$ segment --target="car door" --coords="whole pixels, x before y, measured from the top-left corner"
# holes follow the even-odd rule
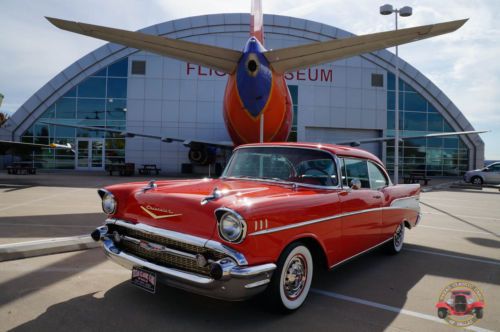
[[[369,171],[367,160],[355,158],[340,158],[341,166],[343,187],[339,195],[342,213],[341,252],[342,259],[346,259],[355,255],[378,244],[381,238],[380,231],[382,215],[381,208],[383,200],[383,194],[378,190],[373,190],[370,185]],[[362,183],[360,189],[352,188],[349,184],[353,181],[358,180]]]
[[[499,184],[500,182],[500,163],[495,164],[491,165],[487,168],[488,170],[483,172],[485,179],[485,183],[492,184]]]

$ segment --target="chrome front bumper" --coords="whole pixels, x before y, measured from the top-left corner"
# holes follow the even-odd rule
[[[254,266],[239,265],[240,263],[232,259],[223,259],[217,263],[222,267],[222,277],[218,279],[171,267],[162,266],[131,254],[125,252],[119,249],[115,244],[111,235],[107,234],[107,226],[102,226],[95,231],[101,236],[93,238],[102,241],[105,254],[112,261],[128,269],[135,267],[142,267],[148,269],[157,273],[157,277],[159,281],[168,285],[205,296],[232,301],[237,301],[249,298],[263,291],[267,286],[271,279],[273,273],[276,268],[275,264],[271,263]],[[238,253],[238,257],[245,257]],[[246,260],[238,260],[245,262]]]

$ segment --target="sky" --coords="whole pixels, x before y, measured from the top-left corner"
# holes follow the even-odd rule
[[[136,30],[159,23],[190,16],[219,13],[249,13],[251,0],[44,0],[3,0],[0,12],[0,91],[5,97],[0,111],[14,112],[38,89],[76,60],[105,43],[100,40],[74,34],[54,28],[43,16],[49,16],[131,30]],[[388,2],[398,8],[408,5],[413,7],[413,15],[399,19],[399,26],[403,28],[465,18],[470,19],[462,28],[453,33],[405,45],[399,47],[400,57],[407,61],[435,83],[457,106],[477,130],[492,130],[481,136],[485,143],[486,159],[500,159],[500,0],[416,0]],[[379,14],[379,7],[387,2],[372,0],[263,0],[264,13],[292,16],[328,24],[356,34],[364,34],[394,29],[394,16],[383,16]]]

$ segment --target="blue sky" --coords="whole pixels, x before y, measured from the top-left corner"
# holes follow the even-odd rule
[[[43,16],[49,16],[133,30],[173,19],[196,15],[227,12],[249,12],[250,0],[184,0],[180,1],[164,0],[92,0],[82,1],[60,0],[17,0],[3,2],[0,14],[1,33],[0,38],[0,91],[5,97],[1,110],[13,112],[39,88],[67,66],[104,43],[99,40],[76,35],[59,30],[48,23]],[[492,132],[482,135],[486,148],[486,159],[500,159],[500,1],[490,0],[390,1],[396,7],[413,6],[414,16],[400,19],[400,27],[408,27],[464,18],[470,18],[464,27],[454,33],[406,45],[400,47],[400,56],[432,80],[458,107],[477,130],[491,130]],[[342,0],[279,0],[269,1],[263,0],[264,12],[297,17],[326,23],[357,34],[363,34],[394,29],[394,17],[379,15],[379,6],[387,2],[370,0],[355,0],[347,2]]]

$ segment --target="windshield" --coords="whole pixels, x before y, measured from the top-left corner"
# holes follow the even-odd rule
[[[243,148],[236,151],[224,172],[223,177],[230,178],[246,178],[281,181],[286,181],[319,186],[338,186],[337,170],[335,162],[330,154],[322,151],[302,148],[268,147],[253,147],[251,148]]]

